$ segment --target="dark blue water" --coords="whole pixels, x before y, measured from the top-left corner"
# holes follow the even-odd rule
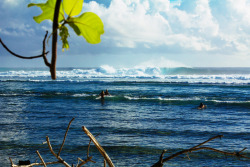
[[[100,134],[97,138],[116,166],[150,166],[157,162],[163,149],[168,149],[165,157],[174,153],[194,146],[216,135],[225,135],[222,139],[217,139],[205,145],[230,152],[238,151],[246,147],[250,149],[250,87],[249,74],[246,69],[236,74],[226,71],[225,74],[215,72],[210,69],[205,69],[206,72],[210,70],[209,74],[204,72],[192,74],[183,74],[183,71],[178,74],[167,75],[166,73],[159,75],[155,73],[154,69],[148,69],[148,73],[140,69],[125,74],[118,70],[109,72],[103,69],[83,69],[79,70],[67,69],[59,70],[59,76],[57,81],[51,81],[45,70],[23,69],[1,69],[0,78],[0,104],[1,108],[0,117],[0,158],[1,166],[10,166],[9,157],[16,163],[20,160],[40,161],[35,151],[38,150],[46,162],[57,161],[49,151],[47,145],[41,144],[49,137],[54,150],[58,151],[63,140],[64,134],[70,120],[74,117],[75,119],[71,125],[61,156],[70,164],[77,164],[77,156],[85,160],[89,139],[80,127],[85,126],[95,135]],[[189,154],[190,160],[183,155],[169,161],[165,166],[249,166],[250,161],[236,158],[209,151],[200,151]],[[103,158],[92,143],[90,153],[96,163],[88,163],[87,166],[103,166]],[[108,89],[111,95],[103,100],[97,98],[100,91]],[[206,103],[207,108],[203,110],[196,109],[200,102]],[[142,71],[143,75],[135,72]],[[250,152],[246,150],[248,157]]]

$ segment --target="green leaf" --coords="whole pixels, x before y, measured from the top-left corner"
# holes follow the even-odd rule
[[[95,44],[101,42],[100,36],[104,33],[104,26],[102,21],[95,13],[89,12],[85,12],[87,13],[84,13],[78,17],[74,18],[70,18],[68,23],[74,30],[77,35],[81,35],[85,38],[88,43]]]
[[[47,19],[52,21],[53,22],[55,6],[56,2],[56,0],[49,0],[45,3],[41,3],[37,4],[33,3],[28,4],[28,8],[29,7],[35,6],[40,7],[43,12],[41,15],[33,17],[33,18],[37,23],[41,23],[42,21],[47,20]],[[64,17],[64,13],[62,8],[62,4],[60,7],[60,9],[58,21],[60,22],[62,21]]]
[[[80,14],[82,9],[83,3],[84,0],[63,0],[63,8],[66,14],[71,17],[71,16],[75,16]]]
[[[67,51],[69,48],[69,46],[67,38],[70,36],[68,32],[68,28],[65,26],[61,26],[59,29],[59,34],[61,38],[61,39],[63,46],[62,44],[62,49],[64,52],[64,47]]]

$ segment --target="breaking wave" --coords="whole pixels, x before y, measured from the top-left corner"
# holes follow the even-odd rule
[[[106,65],[104,65],[97,68],[80,68],[76,69],[70,68],[66,68],[58,69],[57,72],[58,81],[83,81],[87,79],[110,81],[134,81],[138,82],[145,81],[159,82],[196,83],[202,83],[237,84],[250,84],[250,68],[200,68],[178,67],[174,68],[152,67],[146,67],[124,68],[116,68]],[[0,81],[13,80],[20,80],[39,81],[37,82],[46,81],[50,81],[50,72],[46,69],[28,69],[22,70],[18,69],[1,69],[0,74]]]

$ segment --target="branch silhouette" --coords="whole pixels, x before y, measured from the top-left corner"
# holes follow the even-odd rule
[[[243,151],[247,149],[245,148],[238,152],[228,152],[224,151],[209,147],[199,147],[215,139],[220,138],[220,139],[224,136],[222,135],[217,135],[195,146],[188,149],[183,150],[169,156],[163,159],[163,156],[165,152],[166,154],[166,150],[163,151],[158,162],[151,166],[154,167],[161,167],[165,164],[163,163],[166,162],[174,158],[183,154],[187,154],[192,152],[194,151],[205,150],[209,150],[220,153],[226,155],[234,156],[239,157],[245,158],[246,159],[250,159],[250,157],[248,157],[242,154]]]
[[[10,50],[5,44],[0,37],[0,42],[5,49],[11,54],[16,57],[24,59],[33,59],[42,57],[46,56],[49,52],[49,51],[43,53],[43,54],[35,56],[32,56],[28,57],[19,55]],[[47,33],[48,33],[47,31],[44,39],[48,38],[47,37]],[[45,48],[45,43],[44,45],[44,50]]]

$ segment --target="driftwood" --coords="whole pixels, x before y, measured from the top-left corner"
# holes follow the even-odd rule
[[[67,135],[68,132],[71,124],[75,118],[73,118],[69,123],[66,131],[64,137],[63,141],[57,155],[53,149],[48,136],[46,136],[46,142],[48,146],[50,151],[55,157],[58,161],[50,162],[45,162],[41,155],[40,155],[39,151],[36,151],[40,160],[41,160],[41,163],[34,163],[26,165],[15,165],[10,157],[9,159],[11,163],[11,167],[27,167],[38,166],[42,166],[47,167],[47,165],[58,164],[62,164],[66,167],[74,167],[74,165],[69,165],[61,156],[60,158],[60,154],[64,145]],[[82,127],[82,128],[87,135],[89,136],[90,140],[88,146],[87,153],[87,157],[84,161],[80,158],[76,159],[78,160],[76,167],[80,167],[84,165],[89,162],[91,162],[96,163],[96,162],[92,160],[92,156],[89,156],[89,152],[91,141],[95,144],[97,148],[103,156],[104,158],[104,166],[106,166],[106,161],[110,167],[114,167],[114,166],[111,160],[108,155],[96,139],[92,134],[86,127]]]
[[[223,136],[224,135],[219,135],[214,137],[213,137],[204,142],[197,145],[191,148],[180,151],[170,156],[163,159],[163,157],[166,152],[166,150],[163,150],[163,151],[158,162],[151,166],[154,167],[162,167],[164,163],[178,156],[183,154],[187,154],[187,155],[189,159],[188,153],[190,153],[194,151],[205,150],[209,150],[220,153],[226,155],[235,156],[240,158],[241,157],[246,159],[250,159],[250,157],[248,157],[241,153],[247,148],[245,148],[238,152],[227,152],[216,149],[209,147],[199,147],[217,138],[222,138]]]
[[[89,131],[86,127],[83,126],[82,128],[83,130],[89,137],[93,142],[97,148],[104,158],[106,162],[107,162],[110,167],[114,167],[114,165],[111,160],[107,153],[105,151],[101,146],[97,140],[95,138]]]
[[[201,150],[208,150],[220,153],[226,155],[234,156],[240,158],[250,159],[250,157],[245,156],[242,152],[246,150],[246,148],[245,148],[238,152],[227,152],[213,148],[209,147],[204,147],[203,145],[215,139],[224,137],[222,136],[224,135],[220,135],[213,137],[195,146],[188,149],[183,150],[164,158],[164,154],[168,151],[164,149],[160,156],[159,161],[155,163],[152,167],[163,167],[164,163],[174,158],[183,154],[187,154],[188,159],[188,153]],[[9,158],[11,165],[11,167],[23,167],[42,166],[47,167],[47,165],[57,164],[61,164],[67,167],[74,167],[74,165],[70,165],[61,157],[60,156],[60,152],[61,154],[71,123],[73,122],[74,118],[69,122],[69,123],[66,131],[64,137],[63,141],[59,150],[57,154],[55,152],[52,147],[48,136],[46,136],[46,142],[49,148],[50,152],[54,155],[57,160],[58,161],[50,162],[45,162],[41,155],[40,155],[39,151],[36,151],[36,152],[38,156],[41,161],[41,163],[34,163],[26,165],[15,165],[12,160],[13,159]],[[80,167],[84,165],[89,162],[96,163],[96,162],[92,160],[92,156],[89,156],[90,145],[92,141],[103,157],[104,159],[104,167],[106,167],[106,163],[107,163],[109,167],[113,167],[115,166],[112,161],[108,155],[96,139],[92,134],[86,127],[82,126],[83,130],[90,139],[88,146],[87,153],[87,158],[84,160],[80,158],[76,159],[79,161],[75,167]]]

